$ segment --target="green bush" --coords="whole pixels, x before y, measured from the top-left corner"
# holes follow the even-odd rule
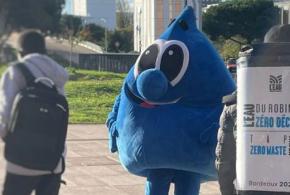
[[[240,50],[241,46],[247,44],[247,40],[239,35],[235,35],[237,36],[234,36],[229,39],[225,39],[224,37],[220,36],[214,43],[215,46],[218,50],[220,54],[225,60],[229,58],[238,58],[238,54]]]

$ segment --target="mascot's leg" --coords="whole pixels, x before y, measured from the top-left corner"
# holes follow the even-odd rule
[[[178,170],[177,171],[176,169],[175,174],[173,181],[175,185],[175,195],[197,195],[199,194],[201,177],[200,176],[200,175],[196,173]]]
[[[172,181],[172,177],[174,172],[170,169],[153,169],[152,171],[151,169],[147,177],[147,179],[145,193],[147,195],[168,195],[169,190],[171,181]]]

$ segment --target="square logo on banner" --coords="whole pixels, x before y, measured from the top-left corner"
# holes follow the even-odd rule
[[[270,75],[269,78],[269,88],[270,92],[281,92],[282,90],[282,75],[274,76],[275,75]]]

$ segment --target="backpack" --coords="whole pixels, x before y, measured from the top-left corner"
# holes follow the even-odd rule
[[[22,73],[26,81],[26,86],[16,95],[11,112],[11,121],[8,128],[8,135],[4,138],[5,143],[4,156],[10,162],[30,169],[43,170],[48,170],[53,172],[61,158],[64,160],[62,155],[64,150],[68,123],[68,104],[66,99],[63,95],[59,94],[56,87],[52,81],[45,77],[35,78],[27,67],[21,63],[15,65]],[[51,81],[51,87],[39,81],[46,80]],[[63,172],[64,170],[64,161],[63,162]]]

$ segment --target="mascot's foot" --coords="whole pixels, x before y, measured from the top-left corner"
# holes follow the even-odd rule
[[[170,186],[170,183],[174,183],[175,187],[174,194],[177,195],[197,195],[199,194],[200,184],[200,175],[195,173],[177,170],[169,169],[154,169],[156,170],[151,170],[147,178],[145,193],[147,195],[168,195],[169,190]]]

